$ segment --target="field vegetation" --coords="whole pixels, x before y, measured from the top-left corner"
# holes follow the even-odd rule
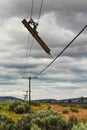
[[[75,106],[66,105],[62,105],[47,103],[39,103],[33,102],[32,101],[31,106],[27,103],[29,102],[13,101],[15,102],[10,102],[0,103],[0,130],[87,130],[87,109],[77,105]]]

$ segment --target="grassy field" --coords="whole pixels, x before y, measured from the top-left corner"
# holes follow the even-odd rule
[[[10,117],[16,122],[18,118],[20,118],[24,115],[22,114],[17,114],[14,112],[9,110],[9,106],[10,102],[4,102],[6,103],[3,102],[1,103],[0,104],[0,114],[4,114],[9,117]]]
[[[87,109],[83,108],[79,106],[73,107],[64,105],[64,106],[56,104],[52,104],[42,103],[38,105],[31,105],[31,110],[35,112],[35,113],[38,112],[43,111],[47,109],[53,109],[57,111],[59,113],[57,114],[63,115],[67,118],[71,117],[73,115],[79,119],[81,121],[85,121],[83,120],[87,119]],[[4,114],[8,116],[9,117],[11,117],[15,122],[19,119],[17,118],[21,118],[24,114],[17,114],[14,112],[9,110],[9,106],[10,102],[5,102],[7,103],[0,103],[0,114]]]

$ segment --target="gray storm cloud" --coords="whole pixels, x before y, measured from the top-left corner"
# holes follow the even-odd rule
[[[39,45],[36,41],[32,44],[32,37],[24,26],[21,22],[24,18],[29,19],[31,12],[31,8],[32,0],[8,0],[6,1],[0,0],[0,53],[1,51],[0,58],[0,79],[1,83],[0,84],[0,94],[3,95],[3,92],[9,85],[9,89],[14,96],[24,97],[21,96],[22,90],[26,90],[28,85],[27,81],[21,79],[21,76],[28,75],[26,76],[32,75],[36,75],[54,59],[62,50],[77,34],[87,23],[87,0],[71,0],[73,1],[67,0],[44,0],[40,19],[40,23],[38,29],[39,34],[41,37],[51,49],[52,56],[48,56]],[[39,78],[36,82],[32,83],[33,87],[32,98],[43,98],[47,98],[50,92],[50,98],[61,98],[59,91],[62,93],[63,98],[67,97],[78,96],[83,96],[87,95],[86,91],[87,81],[87,44],[87,29],[86,29],[71,46],[65,51],[63,55],[52,64]],[[33,17],[37,22],[41,1],[42,0],[35,0],[33,13]],[[72,96],[71,94],[67,95],[67,91],[72,92]],[[47,88],[48,90],[43,96],[43,93]],[[9,95],[8,90],[6,95]],[[31,45],[32,48],[30,53]],[[54,90],[52,94],[52,89]],[[81,88],[84,86],[84,89]],[[12,92],[13,87],[14,91]],[[56,87],[57,89],[58,91],[56,91]],[[3,86],[3,91],[2,89]],[[36,89],[37,86],[37,91]],[[18,93],[17,91],[18,88]]]

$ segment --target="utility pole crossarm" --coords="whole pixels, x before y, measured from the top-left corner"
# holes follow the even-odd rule
[[[35,30],[30,26],[29,22],[25,21],[27,20],[25,18],[22,22],[24,25],[32,35],[40,45],[46,52],[48,54],[50,54],[50,50],[46,44],[40,37],[36,32],[37,31],[33,31]]]

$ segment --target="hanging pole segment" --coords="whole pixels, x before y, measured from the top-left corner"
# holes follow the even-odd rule
[[[50,50],[46,44],[40,37],[37,33],[36,30],[35,30],[30,26],[29,22],[25,21],[27,20],[25,18],[22,22],[24,25],[32,35],[40,45],[46,52],[48,54],[50,54]]]

